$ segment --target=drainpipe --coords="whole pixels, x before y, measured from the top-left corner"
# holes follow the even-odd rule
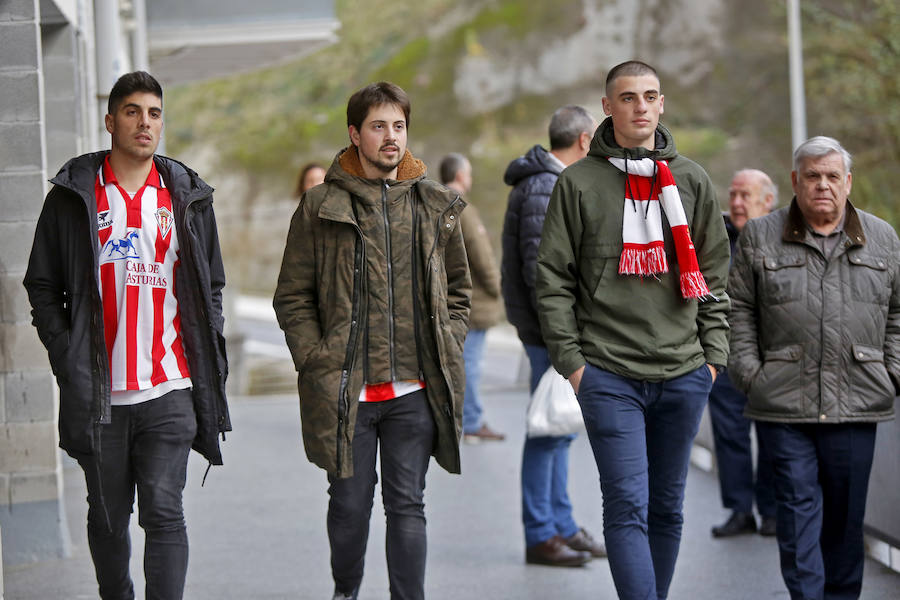
[[[122,26],[119,9],[119,0],[95,0],[94,5],[95,40],[97,68],[97,108],[100,119],[100,139],[107,139],[104,122],[104,118],[107,113],[107,104],[110,90],[119,77],[130,70],[129,61],[124,50]]]

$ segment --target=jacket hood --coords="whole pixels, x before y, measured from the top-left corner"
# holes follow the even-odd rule
[[[51,179],[50,183],[71,189],[83,197],[93,199],[95,178],[98,170],[110,151],[106,150],[82,155],[71,159],[63,165],[55,177]],[[212,196],[213,188],[201,179],[197,173],[179,161],[160,155],[154,155],[153,159],[160,173],[173,194],[173,198],[183,198],[187,203],[196,197]]]
[[[603,159],[610,157],[637,159],[648,157],[670,160],[678,156],[673,137],[666,127],[658,123],[655,136],[655,149],[651,151],[643,147],[623,149],[615,140],[612,119],[608,117],[598,126],[592,141],[588,155]]]
[[[553,160],[549,152],[540,145],[535,145],[523,156],[518,157],[509,164],[504,175],[504,182],[510,186],[515,186],[522,180],[537,174],[546,172],[558,176],[562,170],[557,162]]]

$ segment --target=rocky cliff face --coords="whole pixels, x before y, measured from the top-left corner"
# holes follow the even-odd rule
[[[667,1],[663,0],[619,1],[586,0],[581,7],[580,27],[572,33],[554,36],[542,31],[532,32],[523,39],[513,39],[500,35],[484,35],[477,46],[458,61],[454,75],[453,90],[463,113],[490,112],[512,103],[522,94],[546,95],[604,77],[609,67],[635,57],[654,65],[664,75],[678,79],[685,86],[694,85],[713,70],[715,54],[723,46],[722,29],[724,2],[720,0]]]
[[[766,30],[765,19],[754,21],[758,8],[737,7],[722,0],[456,0],[430,0],[377,6],[347,1],[337,5],[344,26],[339,43],[299,63],[174,91],[169,97],[167,111],[170,148],[175,156],[213,158],[200,172],[217,188],[216,198],[231,286],[263,293],[273,290],[289,221],[298,201],[289,195],[299,165],[313,158],[328,165],[337,150],[348,143],[344,110],[350,93],[369,82],[385,78],[401,85],[411,96],[410,149],[430,166],[434,178],[439,159],[451,150],[469,155],[474,166],[474,188],[469,199],[477,205],[498,246],[508,189],[501,180],[507,163],[536,143],[547,144],[546,128],[554,108],[568,103],[582,104],[601,119],[603,86],[608,68],[631,57],[647,61],[659,70],[666,99],[665,123],[675,131],[679,149],[705,166],[723,189],[732,170],[744,166],[743,157],[763,155],[752,148],[758,127],[743,128],[744,114],[727,112],[742,99],[730,93],[730,82],[747,76],[740,71],[749,31],[756,42]],[[749,70],[769,102],[780,100],[761,69]],[[766,169],[764,161],[752,165]]]

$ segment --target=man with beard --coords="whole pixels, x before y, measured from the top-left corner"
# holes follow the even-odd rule
[[[347,120],[351,145],[338,153],[322,184],[306,191],[292,220],[273,305],[297,369],[304,446],[309,460],[327,471],[330,497],[327,522],[336,599],[357,598],[362,577],[374,490],[377,480],[375,458],[380,452],[382,496],[386,515],[386,553],[391,599],[424,599],[426,536],[424,509],[425,477],[431,454],[448,472],[460,472],[459,444],[464,390],[463,344],[466,336],[470,303],[470,278],[459,220],[465,202],[455,193],[425,177],[425,166],[406,149],[410,102],[403,89],[381,81],[358,90],[348,101]]]

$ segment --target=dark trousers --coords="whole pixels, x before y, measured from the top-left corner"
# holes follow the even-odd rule
[[[132,406],[112,406],[112,423],[100,427],[99,453],[79,461],[85,473],[89,504],[87,529],[89,546],[99,586],[100,597],[104,600],[133,600],[135,596],[129,569],[131,550],[129,527],[136,489],[139,509],[139,523],[145,533],[144,566],[147,600],[178,600],[182,598],[188,561],[188,544],[183,513],[182,494],[186,479],[187,460],[197,427],[191,392],[187,389],[173,391],[159,398]]]
[[[745,513],[752,513],[754,498],[758,512],[763,517],[775,517],[775,506],[772,464],[765,444],[757,433],[757,463],[755,479],[750,432],[752,421],[744,417],[743,413],[747,400],[745,395],[735,388],[725,371],[717,377],[709,397],[709,410],[713,433],[721,497],[724,507],[730,510]]]
[[[375,486],[378,480],[375,465],[379,444],[381,451],[382,498],[386,517],[386,556],[392,600],[423,600],[426,557],[426,524],[424,512],[424,496],[425,478],[434,441],[435,427],[424,389],[386,402],[359,403],[353,441],[354,476],[338,479],[329,476],[329,501],[327,527],[331,550],[331,562],[336,591],[356,597],[363,575],[365,554]]]
[[[768,423],[758,422],[757,426],[771,453],[775,476],[777,533],[782,575],[793,600],[841,600],[858,598],[861,592],[864,563],[863,524],[869,477],[873,460],[876,431],[875,423],[858,423],[829,425]]]
[[[599,474],[603,498],[604,532],[610,568],[619,597],[623,600],[654,600],[666,598],[679,550],[683,521],[683,500],[690,453],[712,382],[712,377],[706,364],[680,377],[660,382],[648,382],[623,377],[587,364],[581,381],[578,396]]]

